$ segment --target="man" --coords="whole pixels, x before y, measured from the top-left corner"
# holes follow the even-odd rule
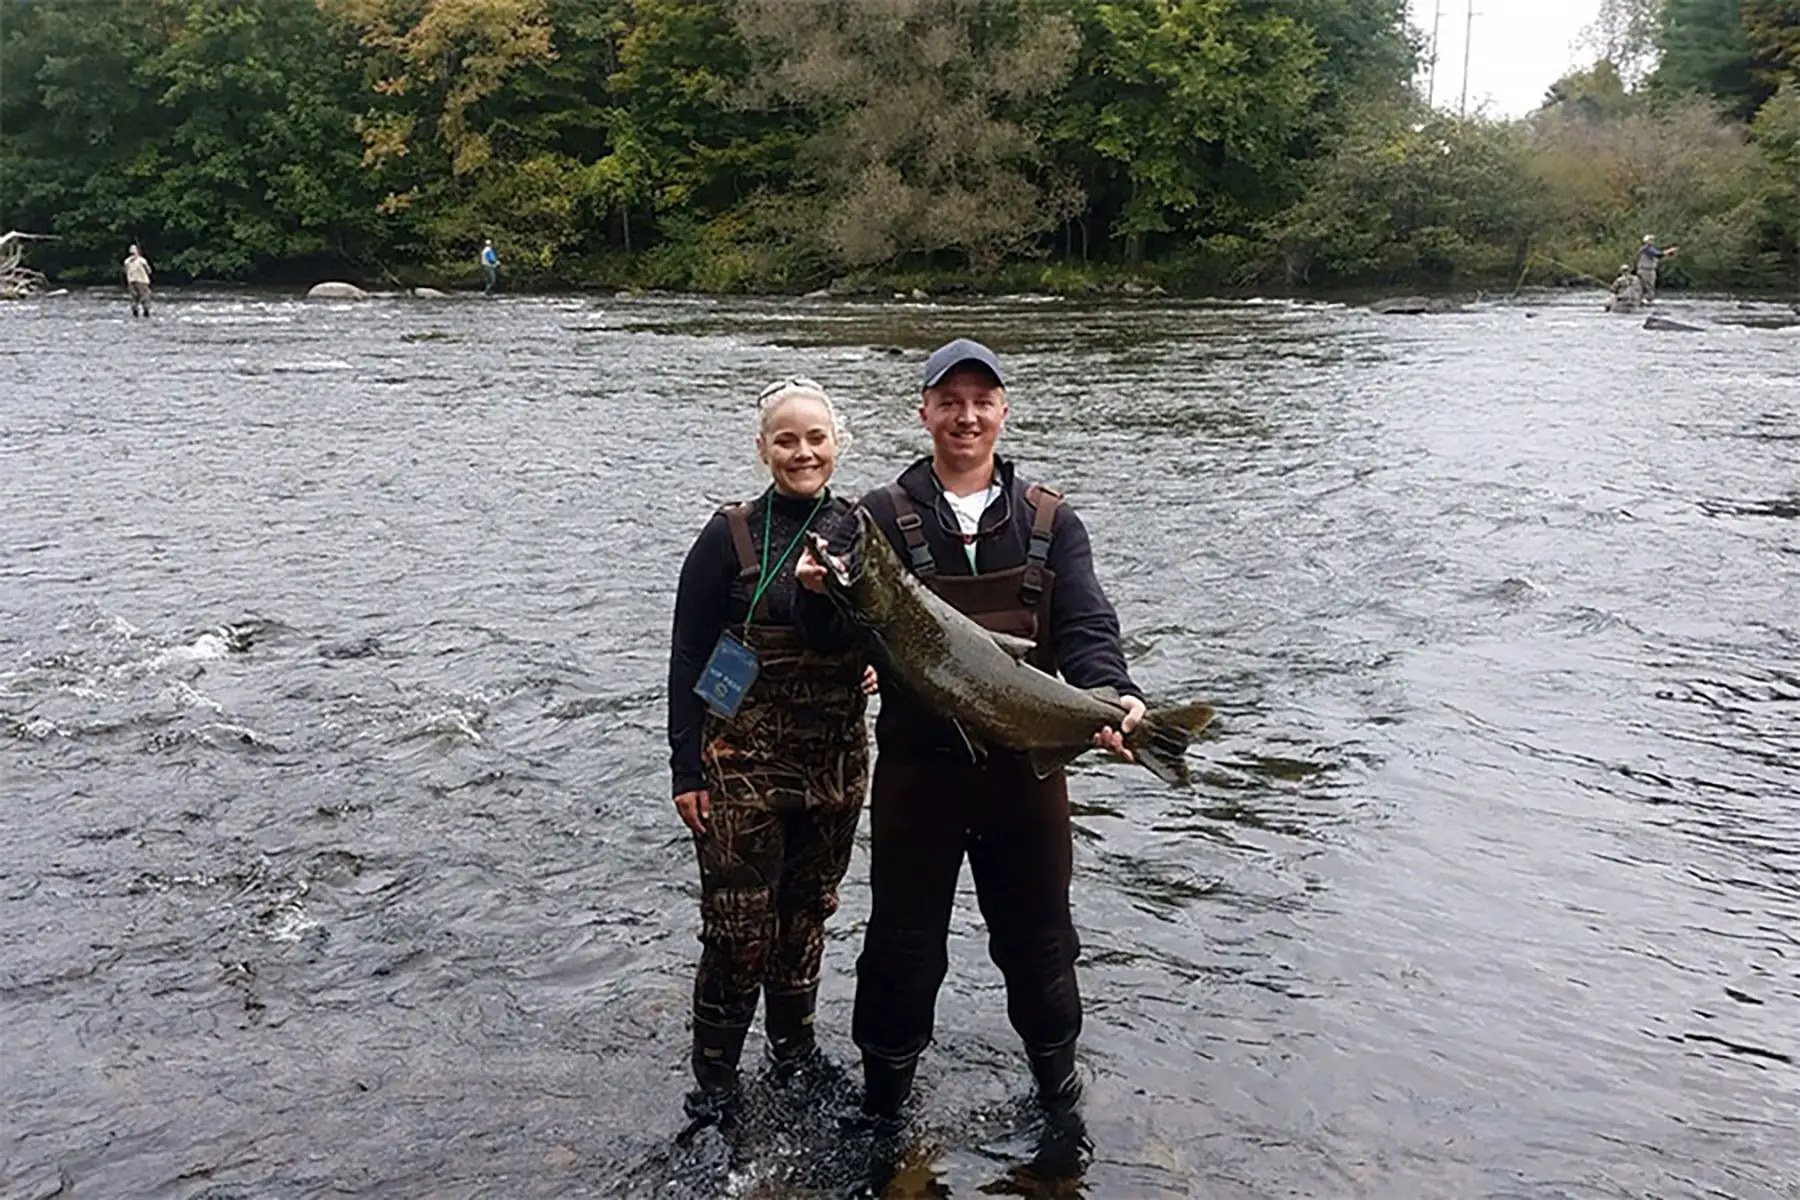
[[[1654,300],[1658,270],[1661,260],[1676,253],[1680,247],[1672,246],[1665,250],[1657,247],[1654,234],[1645,234],[1636,262],[1636,272],[1643,287],[1643,301],[1648,304]]]
[[[1644,298],[1643,285],[1641,279],[1630,264],[1621,264],[1618,275],[1611,285],[1611,298],[1607,305],[1608,311],[1631,312],[1640,307]]]
[[[1081,1095],[1074,1055],[1083,1017],[1074,966],[1079,947],[1068,904],[1073,852],[1064,772],[1039,780],[1022,755],[998,748],[976,756],[955,726],[935,716],[895,686],[885,689],[876,731],[878,753],[871,796],[872,910],[859,963],[852,1033],[863,1054],[865,1115],[891,1122],[909,1096],[918,1058],[932,1037],[936,994],[947,971],[947,935],[961,861],[968,856],[995,963],[1005,978],[1010,1022],[1023,1040],[1040,1101],[1053,1114],[1070,1112]],[[1034,639],[1033,663],[1079,687],[1112,686],[1123,698],[1127,733],[1143,718],[1144,706],[1126,668],[1116,614],[1094,577],[1088,531],[1056,492],[1027,485],[995,451],[1008,411],[1005,374],[992,350],[960,338],[935,351],[925,365],[920,418],[932,441],[932,454],[909,467],[893,485],[869,493],[862,502],[902,558],[943,598],[990,629]],[[1096,735],[1096,744],[1128,758],[1119,730]]]
[[[151,265],[141,253],[138,245],[132,244],[123,265],[130,298],[133,317],[149,317],[151,302]]]
[[[483,242],[484,246],[479,257],[485,280],[484,295],[491,295],[496,285],[499,261],[490,239]]]

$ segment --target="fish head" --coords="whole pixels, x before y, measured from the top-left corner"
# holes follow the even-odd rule
[[[851,565],[855,557],[854,551],[847,559],[832,554],[825,539],[816,532],[808,531],[805,535],[806,547],[812,558],[825,568],[827,593],[839,597],[846,597],[853,591],[855,576]]]
[[[865,623],[880,624],[898,610],[910,579],[908,570],[886,535],[866,509],[859,508],[857,514],[858,529],[853,564],[851,589],[859,616]]]
[[[805,536],[810,555],[826,567],[826,593],[859,624],[872,628],[880,627],[900,608],[909,580],[909,573],[887,537],[865,508],[856,511],[856,534],[841,556],[832,554],[823,538],[811,531]]]

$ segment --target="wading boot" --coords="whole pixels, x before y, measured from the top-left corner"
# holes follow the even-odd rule
[[[1037,1085],[1037,1101],[1047,1112],[1053,1114],[1070,1113],[1076,1109],[1082,1096],[1083,1086],[1076,1068],[1076,1042],[1072,1040],[1062,1046],[1047,1050],[1028,1048],[1027,1053],[1031,1071]]]
[[[765,992],[765,1026],[771,1055],[778,1064],[795,1064],[818,1052],[814,1026],[816,987],[799,992],[787,993]]]
[[[684,1109],[696,1128],[711,1123],[728,1121],[735,1113],[740,1095],[738,1066],[748,1026],[726,1026],[713,1024],[695,1017],[692,1065],[698,1087],[685,1098]]]
[[[825,1055],[818,1045],[814,1028],[816,987],[801,992],[784,994],[765,993],[765,1027],[773,1065],[771,1075],[773,1082],[782,1087],[793,1086],[808,1094],[823,1097],[829,1093],[847,1090],[849,1085],[843,1071]]]
[[[861,1107],[862,1118],[873,1123],[892,1126],[899,1123],[901,1110],[911,1093],[917,1062],[916,1058],[898,1063],[865,1050],[863,1060],[865,1086]]]

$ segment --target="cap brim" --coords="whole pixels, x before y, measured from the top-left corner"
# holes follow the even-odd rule
[[[972,364],[979,367],[993,378],[999,386],[1006,386],[1005,378],[994,364],[974,356],[968,356],[949,363],[924,382],[923,387],[927,389],[937,386],[941,381],[960,367]]]

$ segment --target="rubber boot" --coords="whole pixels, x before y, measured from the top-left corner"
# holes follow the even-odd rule
[[[734,1113],[739,1096],[739,1062],[747,1033],[748,1025],[716,1025],[695,1017],[692,1065],[698,1087],[686,1097],[684,1107],[688,1116],[697,1123],[722,1121]]]
[[[778,1064],[794,1064],[818,1053],[814,1024],[817,990],[816,986],[803,991],[785,994],[772,992],[765,993],[765,1026],[771,1054]]]
[[[861,1108],[862,1115],[872,1121],[882,1123],[897,1123],[901,1110],[911,1093],[917,1064],[916,1057],[900,1064],[865,1050],[863,1065],[865,1085]]]
[[[1076,1042],[1072,1040],[1063,1046],[1047,1050],[1027,1049],[1030,1068],[1037,1085],[1037,1098],[1040,1105],[1049,1113],[1068,1113],[1076,1108],[1082,1096],[1083,1086],[1076,1068]]]

